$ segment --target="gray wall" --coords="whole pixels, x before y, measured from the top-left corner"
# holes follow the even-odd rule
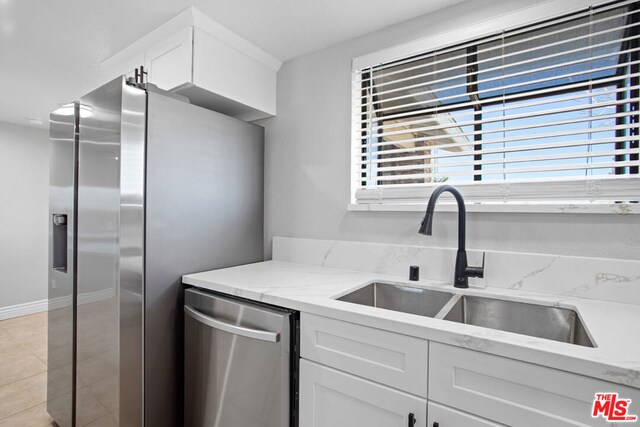
[[[355,57],[404,42],[479,22],[535,3],[529,0],[473,0],[324,50],[291,60],[284,64],[278,75],[277,117],[261,122],[266,128],[265,250],[269,257],[272,236],[279,236],[414,244],[451,247],[456,243],[456,218],[454,213],[437,213],[434,236],[429,238],[416,234],[422,215],[418,213],[378,212],[346,212],[350,196],[350,123],[351,59]],[[636,216],[577,214],[521,214],[474,213],[468,215],[468,244],[470,248],[640,259],[640,219]]]
[[[0,122],[0,308],[18,304],[47,299],[48,215],[48,184],[49,180],[48,149],[48,131],[24,126]]]

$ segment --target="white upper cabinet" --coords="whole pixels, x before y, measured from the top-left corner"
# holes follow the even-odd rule
[[[267,112],[275,116],[276,106],[276,71],[269,66],[257,60],[246,53],[213,36],[200,28],[194,28],[193,84],[224,97],[235,100],[245,105],[251,106],[257,110]]]
[[[171,90],[187,82],[191,82],[192,76],[193,32],[193,28],[186,28],[160,42],[146,51],[144,55],[144,65],[148,74],[146,80],[165,90]]]
[[[121,74],[132,76],[135,68],[143,64],[147,72],[147,81],[156,85],[160,88],[186,96],[194,104],[248,121],[274,116],[276,112],[276,78],[281,62],[256,46],[191,7],[182,13],[103,62],[101,76],[105,82]]]

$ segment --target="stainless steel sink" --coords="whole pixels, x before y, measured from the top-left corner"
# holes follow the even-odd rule
[[[340,297],[336,300],[357,304],[478,326],[589,347],[595,347],[577,312],[572,309],[525,302],[520,302],[484,297],[456,294],[444,291],[413,287],[401,284],[381,282],[374,282]]]
[[[463,323],[568,343],[589,347],[595,347],[576,311],[571,309],[483,297],[464,295],[455,296],[457,300],[442,319],[446,320]]]
[[[445,305],[453,297],[453,293],[445,292],[390,283],[375,282],[377,283],[371,283],[357,290],[338,298],[337,300],[363,305],[430,317],[435,317]]]

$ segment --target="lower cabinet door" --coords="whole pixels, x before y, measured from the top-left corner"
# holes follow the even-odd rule
[[[427,401],[421,398],[311,362],[301,358],[300,365],[300,427],[366,427],[370,426],[381,427],[426,427]]]
[[[455,409],[444,406],[432,402],[428,402],[428,427],[499,427],[504,425],[479,418]]]
[[[473,415],[511,426],[528,427],[610,426],[615,425],[601,416],[592,418],[593,403],[597,393],[618,393],[621,399],[631,399],[631,414],[637,414],[636,402],[640,402],[640,390],[629,387],[525,362],[439,343],[431,342],[429,350],[429,400],[450,407],[459,408]]]

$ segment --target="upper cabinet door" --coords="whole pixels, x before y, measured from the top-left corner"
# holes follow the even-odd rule
[[[408,427],[411,419],[415,420],[414,426],[426,426],[426,400],[329,368],[301,359],[300,364],[300,425],[306,427],[344,427],[365,426],[388,427]]]
[[[165,90],[171,90],[192,80],[193,29],[193,27],[189,27],[160,42],[145,53],[145,64],[148,74],[145,80],[150,82]]]
[[[194,31],[193,84],[217,95],[271,115],[275,115],[276,109],[276,85],[277,71],[271,68],[224,40],[196,27]]]

